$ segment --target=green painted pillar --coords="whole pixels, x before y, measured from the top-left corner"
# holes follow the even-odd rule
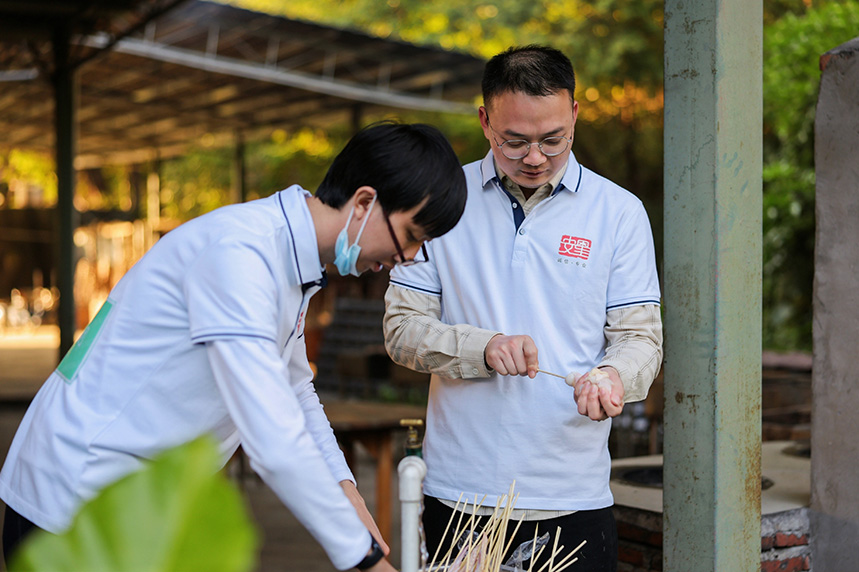
[[[68,29],[59,26],[53,36],[54,68],[53,80],[55,100],[55,165],[58,189],[56,235],[56,249],[57,286],[60,294],[58,310],[58,319],[60,331],[59,357],[64,356],[73,344],[76,326],[76,315],[74,293],[74,279],[75,257],[74,233],[78,223],[78,217],[73,202],[75,190],[75,176],[74,161],[76,145],[76,73],[70,62],[70,35]]]
[[[665,76],[664,305],[665,318],[664,565],[665,572],[729,571],[734,572],[760,570],[761,321],[762,99],[762,0],[665,0]]]

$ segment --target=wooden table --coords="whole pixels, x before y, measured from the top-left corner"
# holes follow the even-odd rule
[[[401,419],[412,418],[425,419],[426,411],[425,406],[378,402],[330,400],[322,399],[325,411],[351,469],[356,472],[354,444],[360,443],[365,447],[376,462],[376,511],[374,517],[382,535],[387,541],[390,537],[392,508],[391,497],[392,474],[394,467],[393,439],[395,432],[405,430],[400,424]],[[403,456],[400,451],[396,458]]]

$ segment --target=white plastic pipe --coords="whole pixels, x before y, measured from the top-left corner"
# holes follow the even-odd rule
[[[399,497],[401,504],[401,541],[402,545],[401,572],[419,572],[420,564],[420,543],[419,524],[422,496],[422,484],[427,472],[426,464],[419,456],[405,456],[398,465],[399,485]]]

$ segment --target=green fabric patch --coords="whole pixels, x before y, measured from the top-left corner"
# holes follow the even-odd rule
[[[76,374],[88,355],[90,350],[107,318],[107,317],[113,306],[111,301],[107,300],[76,342],[60,363],[57,370],[67,383],[71,383]]]

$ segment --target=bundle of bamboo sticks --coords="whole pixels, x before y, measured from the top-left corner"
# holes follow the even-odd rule
[[[468,518],[464,518],[468,508],[468,501],[463,502],[461,496],[443,534],[445,540],[451,532],[450,549],[438,560],[440,548],[447,543],[441,541],[425,572],[560,572],[566,569],[579,559],[573,555],[587,542],[584,541],[566,555],[560,556],[565,546],[557,546],[560,528],[556,529],[555,539],[548,559],[539,569],[534,569],[534,564],[547,545],[548,535],[538,539],[536,527],[533,541],[525,543],[516,550],[521,554],[530,554],[517,562],[503,561],[522,520],[517,521],[509,540],[505,541],[512,514],[518,495],[513,493],[515,485],[514,480],[507,494],[498,499],[494,510],[488,521],[479,532],[475,531],[476,515],[483,501],[473,503],[474,508]],[[527,571],[520,566],[523,560],[530,560]],[[458,521],[451,531],[454,519]]]

